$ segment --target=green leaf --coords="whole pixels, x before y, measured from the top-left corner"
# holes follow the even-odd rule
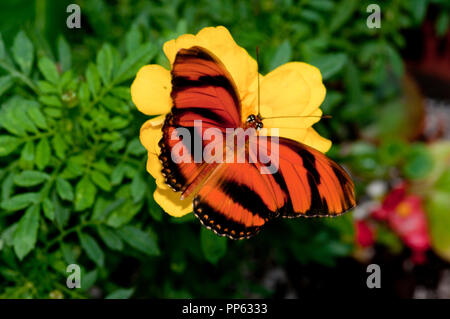
[[[121,163],[115,167],[111,175],[111,184],[113,185],[117,185],[121,183],[124,177],[126,168],[124,164]]]
[[[22,193],[24,194],[19,194],[5,200],[1,203],[0,207],[8,211],[15,211],[23,209],[29,206],[34,203],[38,203],[40,195],[37,193]]]
[[[97,66],[99,74],[104,84],[106,85],[110,82],[113,70],[113,55],[112,50],[110,45],[106,44],[104,44],[99,52],[98,51],[97,58]]]
[[[0,59],[4,59],[6,58],[6,54],[3,38],[1,32],[0,35]]]
[[[40,96],[39,97],[39,101],[43,104],[49,106],[60,107],[62,106],[62,102],[61,101],[57,96],[53,95],[42,95]]]
[[[160,251],[157,244],[155,239],[151,237],[148,233],[141,230],[133,226],[127,225],[117,231],[122,238],[122,239],[132,247],[148,255],[152,256],[156,256],[160,255]]]
[[[14,59],[17,63],[23,72],[27,75],[30,73],[33,62],[34,53],[33,50],[33,45],[26,35],[22,30],[17,35],[14,40],[13,46],[12,48],[12,52]]]
[[[220,237],[204,227],[201,227],[201,245],[203,253],[207,261],[215,265],[226,253],[227,247],[227,239],[224,237]]]
[[[75,197],[75,211],[81,211],[92,206],[94,202],[95,198],[96,192],[97,191],[95,186],[88,177],[89,176],[84,176],[78,183],[76,186]]]
[[[104,242],[110,249],[117,250],[119,251],[123,249],[123,243],[119,236],[115,234],[116,233],[112,230],[108,228],[103,226],[99,226],[98,231],[100,236]]]
[[[272,70],[285,63],[290,61],[292,56],[292,49],[289,40],[285,40],[277,49],[271,61],[269,69]]]
[[[30,251],[34,249],[36,242],[38,230],[39,222],[39,205],[34,205],[29,207],[19,221],[18,225],[14,233],[13,246],[14,244],[14,250],[19,259],[22,260]]]
[[[410,0],[410,5],[409,7],[416,23],[421,24],[425,16],[428,4],[428,0]]]
[[[448,12],[442,11],[439,15],[436,21],[436,29],[437,33],[439,36],[443,36],[448,32],[450,25],[450,12]]]
[[[11,195],[13,191],[14,183],[13,178],[14,180],[14,174],[15,173],[11,172],[6,176],[7,177],[3,179],[1,189],[1,200],[3,201],[10,198]]]
[[[67,264],[71,264],[75,263],[76,259],[73,247],[68,244],[65,244],[65,243],[61,241],[60,244],[60,248],[64,259]]]
[[[18,104],[13,110],[14,116],[17,121],[17,123],[23,127],[26,131],[33,133],[38,133],[38,131],[35,125],[34,124],[27,115],[26,110],[27,106],[24,104]],[[20,101],[24,103],[26,101]]]
[[[33,162],[35,157],[35,147],[33,141],[28,141],[22,150],[21,155],[21,160],[25,161],[26,162]]]
[[[52,202],[49,198],[45,198],[42,205],[43,210],[45,217],[52,221],[54,220],[55,210],[54,206]]]
[[[14,79],[10,75],[0,76],[0,97],[7,91],[11,88],[14,83]]]
[[[127,147],[126,152],[127,153],[138,156],[142,155],[146,153],[147,153],[146,150],[141,143],[138,138],[135,138],[129,142]]]
[[[111,189],[111,184],[110,182],[104,174],[96,170],[94,170],[93,172],[92,170],[91,177],[93,182],[102,189],[106,191],[110,191]]]
[[[42,129],[46,129],[48,128],[46,119],[44,115],[42,114],[41,110],[37,107],[28,107],[27,110],[28,115],[31,119],[36,125],[38,127]]]
[[[90,259],[96,263],[99,267],[103,267],[104,263],[104,254],[102,250],[94,238],[87,234],[79,233],[79,237],[82,248],[84,249]]]
[[[99,92],[101,86],[101,82],[99,73],[95,65],[91,63],[87,66],[86,73],[86,78],[89,89],[93,96],[97,96]]]
[[[146,192],[147,188],[147,186],[141,175],[142,174],[136,174],[133,179],[131,185],[131,192],[133,199],[135,203],[139,202],[144,196]]]
[[[128,55],[132,54],[140,45],[142,41],[142,35],[140,31],[138,26],[134,24],[127,33],[125,37],[126,49]]]
[[[70,47],[68,43],[63,36],[59,36],[57,42],[58,55],[62,70],[65,71],[70,70],[71,66],[71,54]]]
[[[418,179],[426,177],[428,173],[430,173],[433,167],[433,159],[431,155],[426,146],[420,144],[416,144],[412,146],[410,151],[406,159],[406,163],[403,168],[403,172],[405,176],[411,179]]]
[[[55,222],[58,228],[62,229],[66,226],[68,221],[70,217],[70,212],[68,208],[62,206],[56,194],[53,194],[52,202],[54,206],[54,216]]]
[[[140,67],[148,62],[155,56],[158,51],[155,46],[151,43],[145,43],[129,55],[120,65],[114,77],[114,83],[118,84],[131,78],[135,76],[137,71]]]
[[[57,70],[56,66],[52,60],[45,56],[44,56],[39,59],[38,63],[38,67],[41,72],[46,80],[54,84],[57,84],[59,80],[59,74]]]
[[[449,233],[450,225],[450,199],[447,192],[434,192],[429,198],[426,204],[426,210],[428,219],[431,238],[431,243],[434,251],[442,258],[450,262],[450,231]]]
[[[39,142],[36,149],[36,155],[35,162],[37,166],[40,170],[43,170],[49,163],[51,155],[51,152],[49,143],[46,137],[43,137]]]
[[[64,200],[72,201],[74,198],[73,190],[71,184],[66,180],[60,177],[57,177],[56,182],[56,188],[59,196]]]
[[[104,298],[106,299],[128,299],[132,296],[134,292],[134,288],[129,288],[131,289],[118,289],[109,294]]]
[[[23,140],[16,137],[11,136],[7,135],[4,135],[0,136],[0,156],[4,156],[8,155],[16,149],[19,145],[23,143]]]
[[[128,200],[122,205],[118,205],[116,208],[112,209],[107,220],[107,225],[116,228],[120,227],[125,224],[126,224],[141,210],[143,203],[137,204],[130,200]]]
[[[98,273],[97,269],[95,269],[84,274],[81,279],[81,286],[80,290],[83,291],[87,291],[93,286],[97,279]]]
[[[347,54],[343,53],[332,53],[334,54],[329,54],[315,57],[311,62],[311,64],[317,67],[321,72],[324,81],[330,78],[334,75],[341,71],[347,62]]]
[[[14,177],[14,181],[16,185],[22,186],[26,187],[33,186],[40,184],[49,179],[51,177],[47,174],[42,172],[36,171],[22,171],[22,172]]]
[[[68,147],[66,143],[63,139],[60,134],[56,134],[52,140],[52,145],[58,158],[63,159],[65,159],[65,155],[67,148]]]

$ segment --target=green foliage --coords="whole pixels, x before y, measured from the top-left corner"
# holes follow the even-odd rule
[[[391,115],[402,92],[400,82],[404,69],[399,50],[405,43],[400,30],[417,26],[424,18],[428,1],[414,1],[414,10],[408,1],[394,1],[384,4],[382,10],[387,13],[380,29],[368,29],[365,24],[367,16],[365,9],[371,1],[341,0],[294,1],[290,0],[247,1],[115,1],[114,6],[106,1],[77,1],[83,11],[82,30],[70,30],[65,27],[65,6],[71,1],[35,1],[33,6],[23,0],[0,4],[0,83],[0,298],[47,298],[58,296],[77,298],[91,297],[96,290],[105,298],[151,297],[231,297],[270,296],[273,292],[263,289],[259,276],[267,265],[290,265],[296,271],[304,264],[317,263],[333,267],[337,258],[349,256],[353,249],[354,235],[351,215],[333,220],[277,220],[254,239],[238,242],[219,237],[202,227],[192,214],[179,218],[169,217],[153,200],[155,182],[145,170],[146,154],[138,139],[140,126],[149,118],[139,113],[131,102],[130,85],[139,68],[150,62],[169,67],[161,48],[164,42],[184,33],[195,33],[205,26],[225,25],[239,44],[255,57],[256,47],[260,48],[260,71],[266,73],[288,61],[305,61],[320,68],[328,91],[322,109],[334,119],[315,126],[321,134],[332,139],[335,144],[328,155],[347,165],[358,178],[357,191],[370,179],[388,177],[390,168],[397,167],[404,177],[422,179],[435,168],[435,162],[423,145],[410,144],[400,138],[394,140],[391,128],[399,128],[397,117]],[[82,266],[82,289],[69,290],[65,285],[67,264],[76,263]],[[448,4],[440,4],[444,8],[436,23],[442,34],[448,25]],[[380,142],[379,148],[364,140],[355,142],[361,131]],[[442,195],[429,205],[437,218],[443,199]],[[436,183],[439,189],[448,189],[447,178]],[[395,244],[395,238],[387,234],[383,240]],[[343,153],[339,145],[351,142]]]

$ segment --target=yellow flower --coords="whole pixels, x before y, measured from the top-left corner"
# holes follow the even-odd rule
[[[262,120],[265,128],[279,128],[279,135],[308,145],[322,152],[327,152],[332,142],[320,136],[311,126],[320,119],[322,112],[319,107],[323,101],[326,93],[319,70],[309,64],[298,62],[290,62],[277,68],[265,76],[260,75],[260,112],[263,118],[289,116],[303,116],[296,118],[276,118]],[[192,197],[180,200],[180,194],[173,191],[165,183],[161,171],[162,167],[158,158],[160,151],[158,143],[162,135],[161,129],[166,113],[170,112],[172,102],[170,97],[171,87],[171,78],[170,71],[158,65],[146,65],[139,70],[131,88],[131,94],[133,102],[141,112],[147,115],[160,115],[145,122],[141,128],[140,135],[141,144],[148,150],[147,170],[156,180],[157,187],[154,194],[155,201],[168,213],[173,216],[180,217],[192,211]],[[238,46],[227,29],[222,26],[204,28],[195,35],[187,34],[165,43],[163,49],[166,56],[172,65],[175,59],[176,54],[180,49],[200,46],[214,53],[226,67],[236,85],[242,105],[242,116],[243,122],[251,114],[257,114],[258,108],[257,90],[258,82],[256,61],[243,48]]]

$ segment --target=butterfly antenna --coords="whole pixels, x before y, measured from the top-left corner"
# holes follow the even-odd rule
[[[258,93],[257,91],[258,97],[258,117],[261,117],[260,112],[260,87],[259,70],[259,48],[257,45],[256,49],[257,67],[257,87]]]
[[[262,117],[260,118],[264,120],[269,119],[287,118],[305,118],[314,117],[324,119],[329,119],[333,117],[331,115],[327,115],[317,116],[307,115],[309,116],[284,116],[266,117]]]

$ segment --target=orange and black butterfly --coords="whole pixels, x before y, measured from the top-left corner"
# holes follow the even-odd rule
[[[177,53],[172,69],[172,92],[173,108],[166,118],[162,129],[163,136],[159,143],[161,150],[159,158],[163,165],[162,173],[167,184],[183,198],[193,194],[193,212],[206,227],[221,235],[236,239],[248,238],[254,235],[268,222],[277,217],[311,217],[336,216],[355,206],[354,185],[348,174],[337,164],[315,149],[290,139],[268,137],[258,137],[255,142],[266,147],[269,154],[271,149],[277,149],[277,171],[271,174],[262,174],[261,170],[265,165],[262,160],[218,163],[194,160],[192,146],[205,129],[213,128],[225,135],[227,128],[252,128],[259,129],[263,126],[260,114],[249,116],[246,120],[242,121],[240,99],[233,81],[225,67],[212,53],[201,47],[193,47],[189,49],[182,49]],[[186,146],[183,151],[189,160],[175,162],[171,154],[179,141]],[[191,133],[190,138],[176,139],[178,128],[183,128]],[[256,157],[247,141],[243,151],[246,159]],[[201,139],[201,149],[215,141]],[[204,123],[199,129],[194,122],[200,120]]]

